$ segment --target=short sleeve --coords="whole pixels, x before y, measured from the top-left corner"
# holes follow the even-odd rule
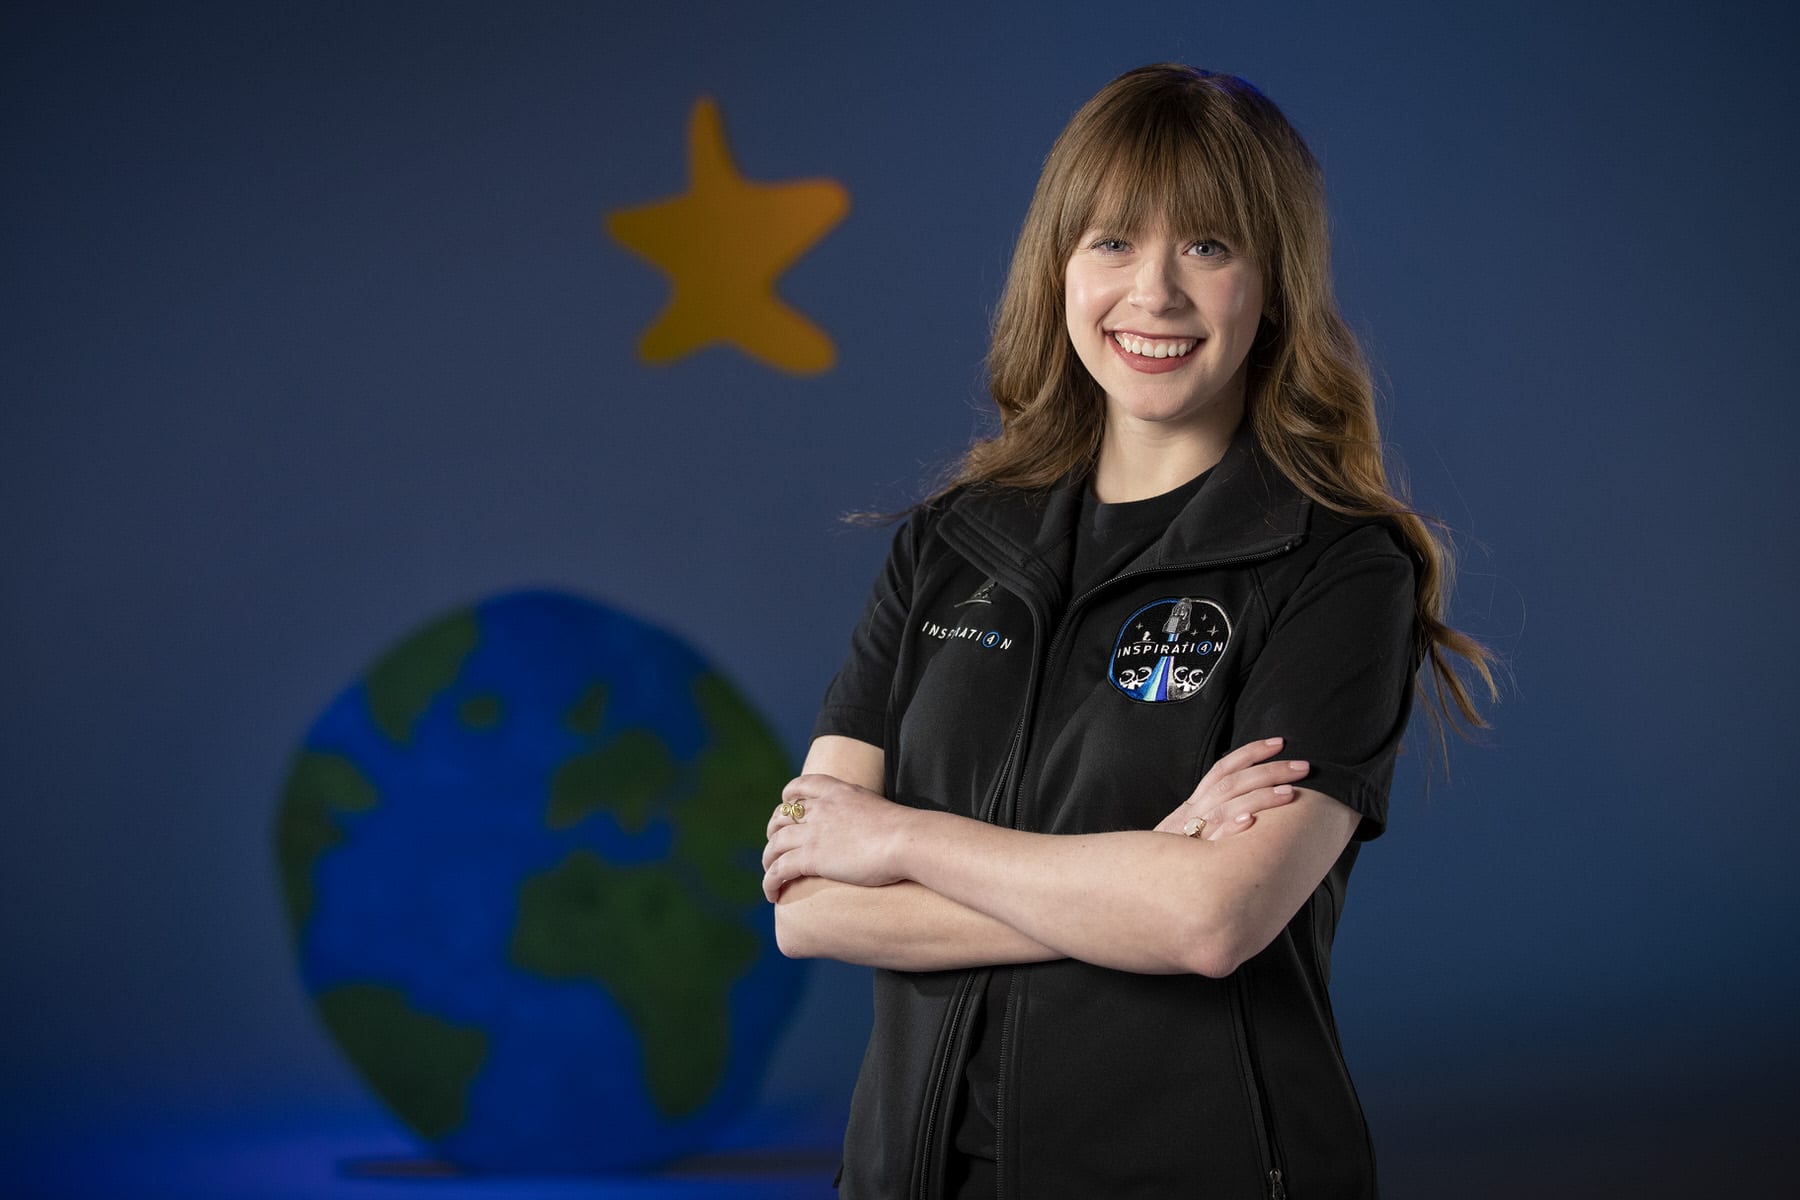
[[[1230,746],[1277,735],[1286,739],[1281,756],[1307,760],[1311,768],[1301,785],[1337,799],[1364,817],[1355,837],[1367,841],[1384,831],[1394,762],[1410,711],[1412,687],[1418,664],[1413,560],[1387,526],[1370,524],[1351,531],[1323,553],[1273,619],[1269,638],[1239,696]]]
[[[910,609],[914,573],[925,514],[917,514],[896,532],[886,563],[874,583],[851,639],[848,655],[827,690],[813,729],[813,736],[844,735],[877,746],[884,746],[888,705],[907,614]]]

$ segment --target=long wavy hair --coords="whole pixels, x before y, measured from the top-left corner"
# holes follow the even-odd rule
[[[1444,620],[1454,570],[1450,546],[1389,481],[1383,457],[1370,372],[1333,296],[1322,172],[1307,145],[1274,103],[1244,79],[1175,64],[1156,64],[1127,72],[1106,86],[1073,116],[1046,160],[1016,246],[995,321],[988,361],[989,388],[1000,415],[1000,433],[970,446],[945,490],[969,484],[1038,489],[1096,463],[1104,426],[1104,396],[1073,350],[1065,324],[1065,272],[1081,236],[1096,226],[1128,236],[1159,220],[1184,235],[1218,237],[1261,265],[1266,307],[1247,363],[1245,409],[1263,453],[1306,497],[1341,514],[1386,518],[1401,531],[1415,556],[1421,691],[1425,693],[1441,747],[1446,726],[1486,726],[1457,660],[1497,699],[1491,653]]]

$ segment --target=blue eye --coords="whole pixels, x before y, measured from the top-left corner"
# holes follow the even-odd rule
[[[1092,244],[1092,248],[1114,252],[1121,252],[1128,248],[1128,244],[1121,238],[1110,237],[1099,239]]]
[[[1191,246],[1190,251],[1200,257],[1222,257],[1229,252],[1224,244],[1216,240],[1208,239],[1202,239]]]

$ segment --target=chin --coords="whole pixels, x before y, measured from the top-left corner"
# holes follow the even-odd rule
[[[1224,415],[1223,406],[1212,402],[1196,403],[1180,400],[1157,401],[1153,400],[1117,402],[1112,406],[1110,416],[1163,426],[1176,427],[1209,424]]]

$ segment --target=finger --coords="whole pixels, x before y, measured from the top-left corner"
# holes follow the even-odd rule
[[[1209,821],[1205,836],[1211,841],[1243,832],[1252,826],[1259,815],[1292,802],[1298,792],[1291,784],[1280,784],[1243,795],[1220,808]]]
[[[1304,769],[1296,769],[1284,763],[1256,764],[1220,775],[1219,768],[1227,765],[1232,758],[1246,749],[1260,748],[1271,752],[1280,744],[1280,739],[1270,739],[1262,743],[1255,743],[1221,759],[1189,796],[1156,826],[1156,830],[1184,832],[1190,822],[1201,817],[1211,823],[1242,810],[1236,809],[1230,814],[1222,813],[1225,805],[1247,792],[1287,782],[1304,775]]]
[[[1251,742],[1237,748],[1218,759],[1207,772],[1207,776],[1220,777],[1238,771],[1266,760],[1278,752],[1284,743],[1284,738],[1272,737]]]
[[[762,853],[762,864],[766,870],[784,855],[797,848],[801,841],[800,830],[789,833],[783,831],[795,828],[791,821],[775,831],[768,841]]]
[[[795,786],[801,782],[797,779],[784,788],[783,799],[776,807],[765,829],[765,838],[772,837],[777,829],[803,820],[809,806],[817,803],[817,795],[807,793],[805,789]]]
[[[773,899],[787,885],[802,877],[813,873],[807,868],[805,855],[801,847],[795,846],[785,849],[771,858],[765,870],[765,894]]]
[[[1252,813],[1291,800],[1291,793],[1283,793],[1279,801],[1273,800],[1270,790],[1304,777],[1309,768],[1307,762],[1284,762],[1258,764],[1238,771],[1200,787],[1159,825],[1157,829],[1182,830],[1195,818],[1204,818],[1210,827],[1216,827],[1246,812]]]
[[[1265,796],[1274,787],[1297,784],[1306,777],[1311,765],[1303,760],[1285,760],[1280,762],[1261,764],[1235,773],[1218,782],[1204,793],[1196,797],[1194,810],[1204,815],[1222,814],[1230,805],[1233,812],[1248,810],[1253,811],[1262,806],[1253,801],[1246,804],[1244,798],[1259,795]]]
[[[1208,813],[1242,796],[1282,784],[1291,784],[1304,778],[1310,772],[1310,764],[1304,760],[1283,760],[1278,762],[1262,763],[1247,767],[1216,779],[1210,785],[1197,790],[1195,799],[1199,812]]]
[[[763,893],[770,902],[776,901],[789,880],[787,873],[792,864],[781,861],[788,856],[782,852],[777,852],[772,856],[765,854],[766,861],[763,882]]]
[[[766,840],[773,839],[779,830],[797,823],[797,819],[791,811],[782,811],[787,806],[785,801],[783,806],[779,807],[772,816],[766,828],[765,835]]]
[[[842,782],[836,778],[825,774],[814,773],[797,777],[789,782],[783,789],[781,798],[785,801],[814,798]]]
[[[1209,767],[1196,787],[1195,795],[1203,794],[1228,776],[1265,760],[1278,753],[1285,740],[1279,737],[1257,740],[1239,747],[1222,756]]]

